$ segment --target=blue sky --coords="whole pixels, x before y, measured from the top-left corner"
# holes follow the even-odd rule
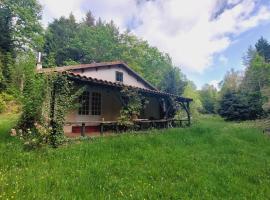
[[[264,37],[270,41],[270,22],[266,22],[245,32],[236,37],[234,43],[230,45],[227,49],[220,53],[214,56],[214,61],[212,65],[208,68],[201,74],[193,73],[188,71],[189,78],[195,81],[196,85],[200,87],[201,86],[206,83],[212,83],[216,84],[222,80],[226,72],[232,68],[239,70],[244,70],[245,68],[242,63],[242,58],[249,47],[250,46],[254,46],[260,37]],[[219,56],[224,56],[226,59],[226,61],[220,61]]]
[[[120,27],[120,31],[124,31],[127,28],[131,29],[132,33],[143,39],[148,41],[150,45],[158,47],[161,51],[169,53],[171,56],[174,64],[182,70],[199,88],[206,83],[211,83],[215,85],[222,79],[224,75],[230,68],[234,68],[238,70],[243,70],[242,61],[243,55],[249,46],[255,44],[258,39],[262,36],[270,40],[270,2],[267,0],[182,0],[153,0],[149,1],[143,0],[67,0],[63,1],[47,0],[39,0],[44,7],[43,16],[43,21],[44,26],[55,18],[62,16],[68,16],[71,11],[79,21],[83,18],[87,10],[91,10],[96,18],[100,17],[107,21],[112,20]]]
[[[214,56],[214,60],[212,65],[208,68],[201,74],[189,72],[185,72],[185,68],[183,71],[187,74],[189,78],[195,82],[198,87],[201,87],[203,84],[208,83],[216,84],[222,80],[226,72],[232,68],[239,70],[244,70],[245,68],[242,63],[242,58],[250,45],[254,47],[255,44],[260,37],[264,37],[270,41],[270,23],[265,23],[253,28],[248,31],[241,34],[235,38],[235,42],[229,46],[226,50]],[[226,61],[220,61],[220,56],[224,56],[226,59]]]

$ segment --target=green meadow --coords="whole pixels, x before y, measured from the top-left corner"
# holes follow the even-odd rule
[[[244,123],[237,123],[225,122],[221,119],[216,117],[204,117],[189,128],[161,130],[153,130],[145,132],[123,134],[73,142],[56,149],[45,147],[37,150],[27,151],[23,149],[22,142],[17,138],[9,136],[9,130],[16,122],[16,115],[0,115],[0,199],[106,199],[270,199],[270,137],[263,134],[259,128],[251,127]]]

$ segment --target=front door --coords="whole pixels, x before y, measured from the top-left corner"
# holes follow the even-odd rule
[[[82,122],[89,123],[93,122],[93,124],[97,124],[97,122],[102,120],[101,117],[101,93],[97,91],[85,91],[80,97],[79,99],[80,107],[79,107],[76,119],[77,122]]]
[[[101,118],[101,94],[102,93],[98,92],[95,91],[91,93],[91,109],[90,113],[92,121],[99,121],[103,120]]]

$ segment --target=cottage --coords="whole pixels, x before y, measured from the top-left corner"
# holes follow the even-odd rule
[[[115,128],[120,114],[120,110],[124,105],[123,99],[121,99],[121,90],[125,87],[131,90],[136,90],[147,99],[147,103],[141,111],[138,119],[134,119],[134,123],[140,126],[151,126],[155,125],[160,126],[171,126],[173,121],[174,116],[170,116],[170,109],[172,109],[172,105],[171,98],[175,99],[187,113],[187,123],[190,124],[190,119],[189,104],[193,99],[178,96],[160,91],[144,79],[123,62],[119,61],[112,62],[108,62],[85,64],[52,68],[43,68],[38,64],[38,72],[43,73],[54,71],[63,73],[67,75],[69,79],[87,88],[79,98],[80,105],[77,109],[71,110],[66,116],[66,124],[64,128],[65,133],[71,134],[102,132],[107,127]]]

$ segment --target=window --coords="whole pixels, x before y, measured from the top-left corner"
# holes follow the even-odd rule
[[[116,81],[119,82],[123,82],[123,73],[121,72],[116,71]]]
[[[92,103],[91,101],[92,108],[91,106],[92,110],[91,111],[92,115],[101,115],[101,94],[96,92],[93,92],[92,95]]]
[[[89,104],[90,106],[89,99],[89,93],[90,92],[86,91],[79,97],[79,105],[80,103],[79,111],[79,115],[89,115]]]

